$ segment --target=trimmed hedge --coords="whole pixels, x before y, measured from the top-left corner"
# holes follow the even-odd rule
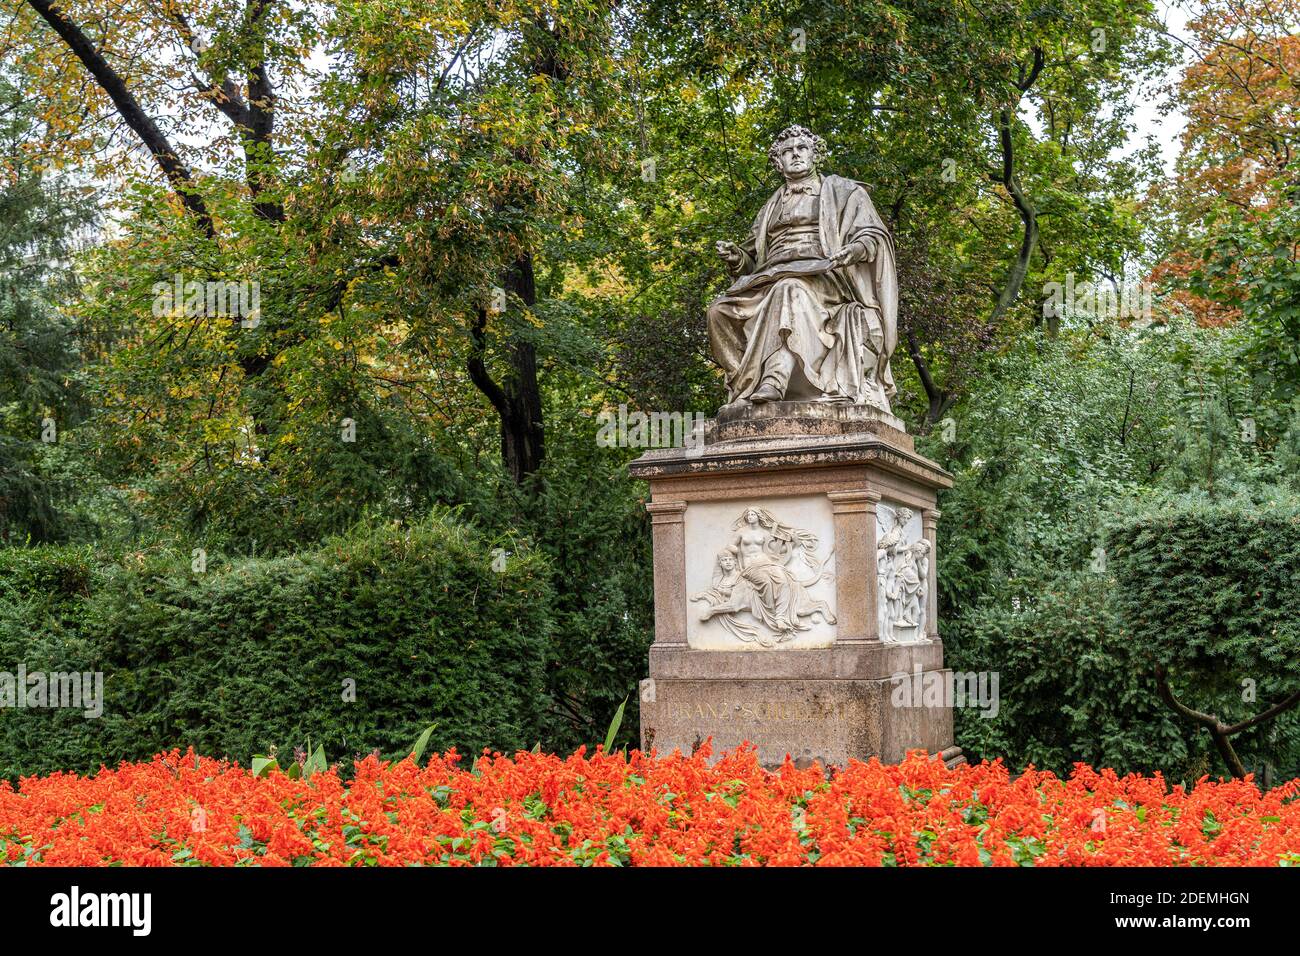
[[[956,738],[971,759],[1004,758],[1015,769],[1030,764],[1064,773],[1077,762],[1115,769],[1118,773],[1162,771],[1175,778],[1200,776],[1200,772],[1189,773],[1198,756],[1187,747],[1185,729],[1159,699],[1150,666],[1146,666],[1141,650],[1122,636],[1108,605],[1111,584],[1104,575],[1087,570],[1040,579],[1038,594],[1014,607],[1003,591],[963,611],[957,632],[950,624],[944,640],[947,665],[958,671],[991,671],[999,674],[1000,704],[996,719],[985,719],[977,708],[954,709]]]
[[[386,756],[404,752],[427,724],[438,724],[428,747],[475,752],[484,747],[507,749],[535,744],[546,705],[545,679],[553,600],[543,559],[533,553],[511,553],[498,573],[487,541],[448,518],[435,518],[413,528],[372,530],[332,540],[318,550],[283,558],[223,560],[209,555],[206,573],[191,572],[189,555],[131,555],[99,568],[87,549],[47,548],[0,550],[0,670],[14,673],[21,662],[30,672],[104,671],[104,714],[95,720],[71,710],[0,709],[0,776],[61,770],[87,771],[180,746],[247,761],[255,753],[319,744],[333,760],[377,749]],[[355,681],[355,701],[346,700],[349,681]]]
[[[1108,546],[1115,580],[1114,605],[1124,638],[1143,650],[1151,668],[1166,667],[1183,702],[1232,722],[1262,711],[1300,688],[1300,501],[1282,494],[1266,503],[1242,498],[1213,502],[1195,496],[1165,500],[1109,525]],[[1245,741],[1255,760],[1279,761],[1286,772],[1296,769],[1300,743],[1294,710],[1275,723],[1264,725]]]
[[[1110,525],[1107,545],[1114,562],[1117,607],[1127,634],[1155,652],[1163,664],[1197,670],[1210,680],[1227,668],[1263,671],[1295,670],[1300,658],[1300,505],[1289,498],[1263,505],[1239,500],[1211,504],[1199,499],[1176,499]]]

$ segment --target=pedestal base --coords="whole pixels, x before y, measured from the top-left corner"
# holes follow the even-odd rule
[[[641,747],[647,751],[692,753],[709,739],[714,753],[731,750],[748,741],[757,747],[759,763],[770,770],[780,766],[788,754],[797,766],[845,767],[850,760],[864,761],[874,756],[886,762],[899,762],[914,748],[937,754],[952,746],[952,709],[919,703],[897,707],[899,681],[888,679],[867,680],[711,679],[691,680],[647,678],[641,685]],[[947,678],[946,672],[926,672]]]
[[[749,741],[757,747],[760,764],[771,769],[782,764],[787,754],[799,765],[845,766],[850,759],[865,760],[873,756],[897,763],[913,748],[938,753],[952,745],[951,708],[915,692],[915,688],[937,680],[948,682],[940,641],[910,645],[888,645],[876,642],[840,643],[828,648],[789,652],[743,651],[695,651],[688,647],[656,645],[650,649],[650,677],[641,683],[641,748],[689,754],[711,737],[715,754]]]
[[[723,416],[706,427],[704,447],[650,451],[630,466],[631,475],[649,480],[654,537],[656,635],[641,695],[642,748],[690,753],[711,737],[714,753],[752,742],[764,767],[778,767],[788,755],[801,765],[843,766],[853,759],[903,760],[908,750],[949,751],[953,745],[951,701],[923,699],[911,687],[948,682],[936,620],[934,561],[937,490],[951,485],[951,476],[916,452],[897,419],[876,409],[784,403]]]

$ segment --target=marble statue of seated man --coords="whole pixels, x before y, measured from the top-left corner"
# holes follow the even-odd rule
[[[790,126],[777,137],[768,154],[786,180],[761,209],[744,243],[718,242],[717,250],[735,280],[709,307],[707,321],[713,356],[725,372],[729,409],[776,401],[823,401],[871,405],[887,411],[895,389],[888,362],[897,342],[897,283],[893,241],[863,185],[848,179],[817,172],[825,149],[822,139],[802,126]]]

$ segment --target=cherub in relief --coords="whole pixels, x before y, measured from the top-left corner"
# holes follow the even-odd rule
[[[707,601],[712,606],[723,605],[730,602],[734,589],[740,578],[740,571],[737,558],[737,550],[733,547],[726,547],[717,554],[711,588],[692,596],[691,601]]]

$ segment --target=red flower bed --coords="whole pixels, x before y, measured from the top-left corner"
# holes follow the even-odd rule
[[[1199,782],[1189,793],[1156,777],[1118,776],[1079,765],[1068,781],[1032,770],[1013,780],[1000,763],[950,769],[917,753],[900,766],[856,763],[827,780],[819,769],[762,771],[751,750],[739,750],[710,766],[703,752],[692,757],[604,754],[484,756],[469,770],[453,752],[418,768],[410,759],[393,764],[370,758],[355,765],[355,777],[346,783],[333,771],[295,780],[277,771],[259,779],[241,766],[175,752],[85,778],[63,773],[0,784],[0,851],[11,865],[402,865],[406,864],[589,865],[1300,865],[1300,779],[1262,794],[1251,781]]]

